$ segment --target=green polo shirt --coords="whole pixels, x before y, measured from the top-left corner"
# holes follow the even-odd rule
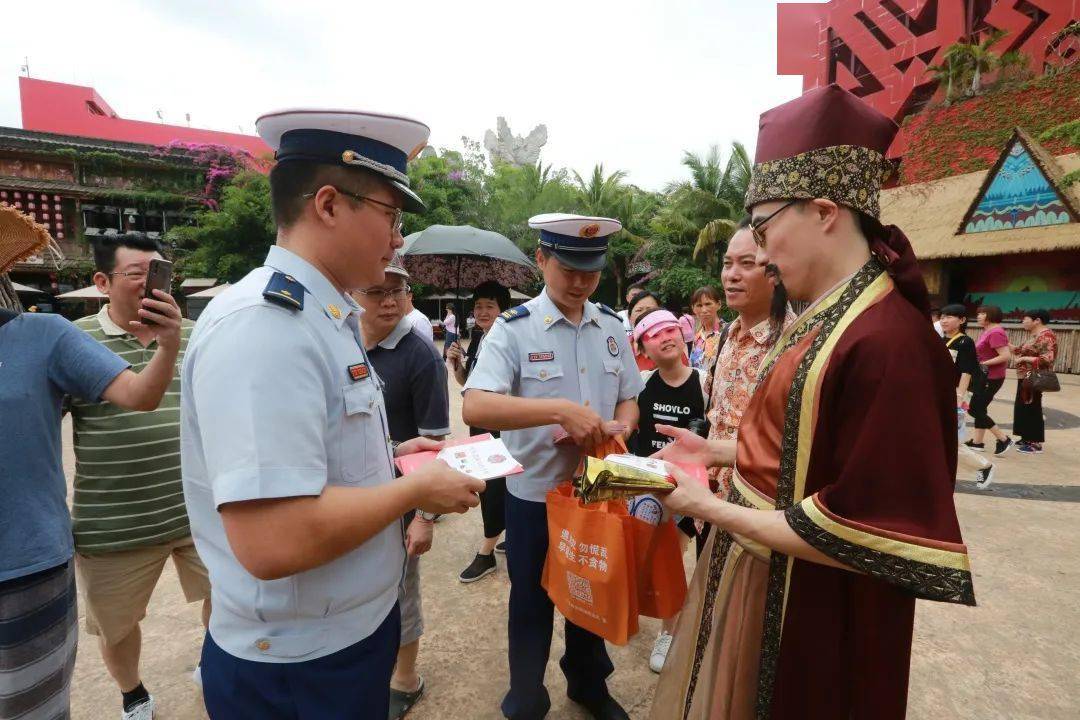
[[[76,468],[72,513],[73,529],[76,551],[88,554],[125,550],[164,543],[190,534],[182,487],[180,457],[180,368],[193,322],[182,320],[181,346],[173,379],[158,408],[150,412],[129,411],[107,402],[88,403],[73,399],[72,406]],[[156,340],[145,347],[130,333],[116,325],[109,316],[107,303],[97,314],[82,318],[74,324],[130,364],[133,371],[141,372],[157,350]]]

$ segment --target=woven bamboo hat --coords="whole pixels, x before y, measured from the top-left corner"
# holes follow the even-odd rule
[[[0,205],[0,273],[6,272],[16,263],[26,258],[44,251],[51,241],[51,237],[47,229],[34,221],[31,217],[8,206]]]

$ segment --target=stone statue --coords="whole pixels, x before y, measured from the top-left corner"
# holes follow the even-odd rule
[[[526,137],[514,136],[511,131],[504,117],[499,116],[497,120],[497,132],[489,130],[484,135],[484,146],[488,151],[492,164],[501,163],[507,163],[517,166],[534,165],[539,160],[541,149],[546,143],[548,138],[546,126],[542,124],[533,129]]]

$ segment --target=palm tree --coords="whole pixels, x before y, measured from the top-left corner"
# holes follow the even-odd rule
[[[587,182],[577,171],[572,172],[577,185],[579,200],[584,211],[594,216],[605,216],[618,200],[619,190],[626,175],[624,171],[618,170],[605,178],[603,164],[594,165],[592,173]]]
[[[683,163],[690,171],[691,180],[669,185],[667,190],[669,201],[663,211],[661,218],[662,224],[687,242],[694,242],[693,256],[695,260],[702,256],[707,266],[718,272],[720,260],[740,214],[750,179],[752,164],[745,148],[741,143],[734,142],[725,163],[717,146],[713,145],[704,157],[690,152],[684,152]]]
[[[968,46],[972,75],[972,81],[970,93],[973,97],[981,92],[982,74],[994,70],[997,66],[1000,59],[997,53],[989,49],[1006,35],[1005,31],[995,30],[985,37],[979,42]]]
[[[744,145],[734,140],[725,169],[720,195],[735,207],[742,207],[751,178],[752,168],[752,162]]]
[[[728,218],[719,218],[709,222],[700,231],[693,252],[693,259],[698,260],[699,256],[704,255],[706,267],[710,268],[714,274],[719,275],[723,256],[727,243],[734,234],[738,228],[738,221]]]
[[[689,151],[684,151],[682,162],[691,172],[691,183],[694,188],[714,196],[719,195],[724,179],[721,157],[718,145],[713,144],[707,154],[703,157]]]
[[[996,29],[977,43],[955,43],[947,48],[940,65],[928,66],[928,70],[937,81],[946,83],[945,105],[951,104],[955,85],[969,85],[964,94],[968,96],[976,96],[982,92],[982,78],[984,74],[1004,65],[1012,66],[1016,64],[1017,58],[1007,53],[1010,57],[1003,64],[1002,57],[991,49],[996,44],[1008,33]]]
[[[959,57],[962,52],[958,43],[954,44],[944,53],[942,64],[927,66],[927,71],[932,73],[934,80],[946,83],[945,105],[950,105],[953,99],[954,85],[959,83],[965,71],[963,64]]]

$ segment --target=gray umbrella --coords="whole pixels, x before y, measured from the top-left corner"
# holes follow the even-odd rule
[[[401,253],[405,267],[414,281],[443,288],[472,289],[484,281],[494,280],[507,287],[525,285],[535,281],[536,267],[513,242],[501,234],[468,226],[433,225],[407,237]]]

